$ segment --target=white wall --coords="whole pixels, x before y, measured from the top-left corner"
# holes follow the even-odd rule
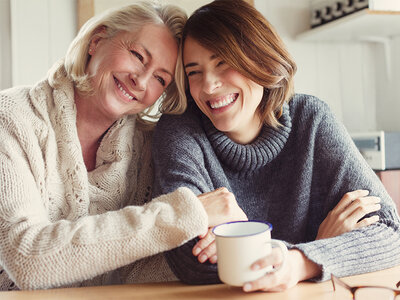
[[[10,12],[10,4],[9,0],[0,0],[0,89],[10,88],[12,84],[11,81],[11,35]]]
[[[113,7],[122,6],[132,4],[136,2],[143,1],[141,0],[94,0],[94,13],[97,14],[102,12]],[[185,9],[188,15],[190,14],[197,8],[212,1],[213,0],[156,0],[163,4],[172,4],[177,5]]]
[[[32,84],[45,77],[48,70],[56,61],[64,56],[69,45],[76,33],[76,2],[71,0],[11,0],[11,14],[12,68],[12,86],[21,85]]]
[[[386,74],[386,69],[385,62],[383,59],[384,55],[382,47],[377,47],[377,74],[376,78],[378,87],[377,95],[378,94],[376,103],[377,109],[377,123],[379,129],[391,131],[394,130],[400,131],[400,58],[398,54],[400,53],[400,36],[391,41],[390,55],[391,61],[391,72],[388,77]]]
[[[278,1],[272,0],[255,0],[256,6],[273,25],[285,42],[298,65],[298,71],[295,78],[295,86],[296,92],[315,95],[329,104],[331,108],[340,120],[344,123],[348,130],[352,132],[370,130],[376,130],[378,126],[376,99],[379,98],[377,76],[377,64],[379,60],[376,56],[381,54],[375,45],[357,42],[351,43],[317,42],[303,42],[296,39],[297,35],[302,32],[308,30],[310,17],[309,0],[282,0]]]
[[[329,104],[334,112],[350,131],[381,130],[400,130],[400,58],[396,54],[400,52],[400,36],[391,42],[392,66],[389,80],[386,75],[384,50],[379,45],[363,43],[327,43],[303,42],[296,40],[296,35],[309,28],[309,0],[255,0],[256,8],[260,10],[274,26],[283,38],[298,65],[298,72],[295,78],[296,91],[315,95]],[[44,76],[51,65],[58,59],[64,55],[70,42],[76,33],[76,2],[71,0],[11,0],[12,46],[12,61],[13,85],[32,84]],[[0,0],[0,4],[3,5],[10,0]],[[100,6],[103,0],[96,0]],[[5,60],[1,58],[0,65]]]

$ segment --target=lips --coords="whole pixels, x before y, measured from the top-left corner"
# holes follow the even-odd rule
[[[118,88],[121,92],[127,99],[131,101],[134,100],[138,100],[134,94],[133,94],[128,90],[126,88],[118,79],[114,77],[114,80]]]
[[[239,94],[238,93],[234,93],[232,94],[231,94],[220,97],[215,98],[207,101],[207,105],[208,104],[210,108],[215,109],[219,109],[227,106],[233,103],[237,99]]]

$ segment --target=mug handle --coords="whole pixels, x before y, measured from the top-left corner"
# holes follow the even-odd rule
[[[275,272],[281,269],[282,267],[285,263],[287,256],[288,250],[286,246],[282,241],[274,239],[272,239],[267,243],[271,243],[271,244],[276,246],[280,248],[281,251],[283,256],[282,263],[276,268],[274,268],[270,271],[268,272]]]

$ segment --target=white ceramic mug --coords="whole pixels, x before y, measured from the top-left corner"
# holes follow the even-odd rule
[[[225,223],[214,227],[213,232],[216,238],[217,253],[218,261],[218,274],[221,281],[232,286],[243,286],[246,282],[250,282],[262,277],[267,273],[278,271],[285,261],[287,254],[287,248],[282,241],[271,239],[271,235],[272,225],[268,223],[253,221],[240,221]],[[272,250],[272,246],[281,248],[283,256],[283,263],[277,269],[270,266],[257,270],[251,270],[250,266],[259,259],[268,255]]]

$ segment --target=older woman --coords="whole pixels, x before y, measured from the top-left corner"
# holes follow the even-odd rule
[[[293,77],[297,68],[282,42],[266,19],[254,8],[241,0],[216,0],[194,12],[186,24],[183,33],[183,75],[179,85],[188,92],[189,107],[182,116],[163,116],[159,122],[154,137],[154,155],[156,174],[156,193],[167,193],[183,185],[198,194],[223,186],[232,191],[249,219],[271,222],[274,227],[272,237],[286,241],[289,249],[287,260],[281,269],[244,285],[244,291],[279,291],[296,285],[299,281],[311,279],[318,281],[329,279],[331,273],[343,276],[383,269],[400,263],[400,250],[399,219],[392,201],[379,180],[360,155],[344,128],[335,118],[326,104],[315,97],[293,93]],[[184,282],[197,284],[218,282],[216,266],[208,263],[201,264],[196,260],[215,262],[214,245],[203,241],[193,241],[166,254],[168,261],[175,274]],[[282,264],[282,258],[278,252],[253,263],[252,268],[257,269],[270,265],[278,266]]]
[[[186,16],[180,9],[172,6],[159,7],[143,3],[122,8],[92,19],[81,30],[71,45],[64,60],[50,71],[47,79],[31,87],[18,87],[0,92],[0,289],[30,289],[121,282],[137,282],[175,279],[161,256],[152,256],[170,249],[207,232],[208,227],[227,220],[246,218],[231,193],[221,190],[196,197],[189,189],[180,189],[149,202],[152,190],[152,174],[149,143],[151,135],[142,117],[148,108],[162,95],[161,111],[172,113],[180,112],[184,106],[173,82],[179,41]],[[127,265],[149,256],[131,267]],[[128,266],[113,273],[106,273],[124,266]]]

